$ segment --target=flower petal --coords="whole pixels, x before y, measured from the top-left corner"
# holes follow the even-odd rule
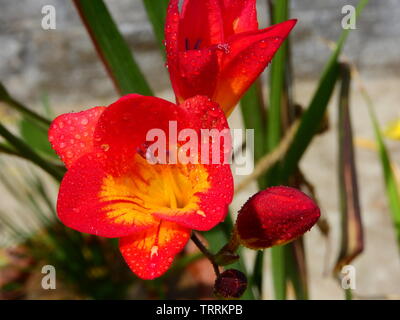
[[[181,52],[179,53],[178,66],[179,77],[175,78],[175,87],[178,91],[177,98],[178,102],[183,102],[184,100],[192,97],[198,95],[212,96],[214,92],[216,84],[218,71],[218,61],[215,47],[199,50],[192,50]]]
[[[206,96],[196,96],[186,100],[186,101],[178,106],[179,108],[185,111],[187,117],[189,122],[186,125],[189,127],[199,131],[202,129],[215,129],[220,130],[229,129],[228,121],[225,116],[223,111],[218,104]]]
[[[178,83],[179,78],[178,57],[178,38],[180,18],[179,9],[179,0],[171,0],[168,7],[167,11],[165,29],[165,42],[166,50],[167,66],[170,76],[172,86],[177,97],[181,97],[180,90]]]
[[[205,176],[208,182],[203,181],[204,171],[199,174],[197,179],[203,184],[207,186],[204,191],[196,192],[192,195],[196,198],[195,204],[193,201],[187,206],[181,210],[169,210],[155,211],[153,215],[163,220],[172,221],[188,228],[202,231],[206,231],[211,229],[224,220],[228,211],[228,204],[232,201],[233,193],[233,180],[229,165],[223,165],[219,166],[215,165],[213,166],[203,166],[208,170]],[[192,169],[193,174],[199,169],[199,165],[195,165]],[[197,178],[194,174],[192,178]]]
[[[296,20],[289,20],[265,29],[252,32],[247,32],[232,36],[227,42],[225,51],[221,51],[220,64],[220,74],[213,100],[217,102],[224,110],[226,114],[230,114],[233,108],[240,99],[244,93],[251,85],[271,61],[274,55],[288,35],[296,23]]]
[[[204,0],[200,1],[196,0],[184,0],[182,8],[181,21],[179,29],[179,51],[192,50],[192,49],[209,47],[218,43],[222,43],[224,38],[223,31],[223,23],[221,13],[221,9],[219,4],[219,0]]]
[[[167,64],[172,85],[178,102],[182,102],[186,99],[194,96],[203,94],[208,96],[212,96],[216,83],[216,75],[218,71],[218,66],[216,52],[215,48],[210,48],[210,46],[223,41],[223,32],[220,8],[216,0],[194,1],[185,1],[183,5],[182,14],[179,14],[178,0],[172,0],[169,5],[167,13],[165,33],[165,41],[167,56]]]
[[[174,104],[162,99],[131,94],[121,98],[116,102],[110,105],[100,118],[94,134],[94,143],[96,150],[105,154],[110,168],[114,170],[115,174],[123,174],[124,170],[129,168],[128,164],[132,161],[133,157],[143,148],[150,130],[156,130],[162,132],[168,133],[169,129],[170,121],[176,121],[180,126],[182,123],[182,111]]]
[[[142,209],[130,195],[129,187],[133,184],[125,184],[124,176],[119,179],[115,178],[105,170],[105,166],[101,153],[89,153],[82,157],[73,164],[67,172],[62,181],[59,192],[57,204],[57,211],[59,219],[67,226],[78,231],[105,237],[117,237],[126,236],[134,232],[148,228],[157,224],[159,222],[153,216]]]
[[[210,145],[208,143],[203,145],[199,141],[199,148],[209,148],[209,155],[208,159],[211,163],[204,163],[196,165],[187,165],[186,169],[189,175],[193,179],[192,186],[200,185],[204,185],[203,190],[194,188],[192,193],[195,198],[191,203],[195,202],[196,206],[188,206],[182,210],[155,211],[154,215],[162,219],[175,222],[189,228],[203,231],[209,230],[225,219],[227,212],[227,208],[233,197],[233,179],[230,167],[228,162],[231,150],[231,143],[229,131],[227,131],[228,135],[221,141],[219,148],[215,142]],[[201,139],[201,129],[216,129],[217,134],[229,129],[225,116],[219,106],[206,97],[198,96],[186,101],[179,107],[188,113],[189,121],[188,126],[197,130]],[[212,164],[214,154],[217,154],[216,164]]]
[[[53,148],[68,168],[78,159],[85,154],[91,152],[93,148],[93,136],[96,125],[100,116],[106,108],[104,107],[96,107],[88,110],[76,113],[71,113],[63,114],[58,117],[51,123],[48,136],[49,136],[49,140]]]
[[[224,26],[224,31],[225,39],[230,36],[238,33],[257,30],[258,26],[256,6],[256,0],[244,0],[240,1],[234,0],[220,0],[222,10]]]
[[[168,270],[174,259],[175,255],[183,249],[190,237],[190,230],[182,227],[174,223],[162,221],[155,227],[131,235],[120,239],[120,250],[126,262],[133,272],[141,278],[148,280],[153,279],[160,276]]]

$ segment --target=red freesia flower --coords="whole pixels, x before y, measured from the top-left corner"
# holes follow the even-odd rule
[[[120,249],[127,263],[134,273],[144,279],[152,279],[164,273],[171,264],[175,255],[182,250],[189,238],[192,229],[209,230],[224,219],[233,194],[233,182],[229,164],[150,164],[145,157],[147,145],[146,135],[150,129],[158,128],[168,133],[169,121],[177,121],[178,130],[189,128],[199,131],[204,128],[226,129],[228,125],[221,109],[207,98],[198,96],[186,101],[179,106],[158,98],[135,95],[128,95],[107,107],[96,107],[83,112],[64,114],[54,120],[49,131],[49,139],[53,147],[68,168],[60,187],[57,205],[58,216],[65,225],[78,231],[105,237],[120,237]],[[174,147],[170,141],[168,148]]]
[[[290,20],[258,31],[256,0],[184,0],[181,12],[179,12],[179,0],[171,0],[168,10],[165,33],[165,40],[167,55],[167,64],[175,94],[178,102],[199,94],[210,97],[222,107],[226,114],[229,114],[245,92],[270,62],[273,56],[296,23],[296,20]]]
[[[293,240],[302,235],[312,227],[316,223],[320,216],[320,210],[313,200],[302,192],[293,188],[282,186],[268,188],[259,192],[250,198],[244,205],[239,212],[235,227],[235,231],[238,239],[242,245],[252,249],[262,249],[277,245],[284,244]]]

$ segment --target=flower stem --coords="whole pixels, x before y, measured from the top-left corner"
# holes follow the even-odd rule
[[[44,170],[55,178],[56,180],[61,181],[63,176],[63,172],[59,169],[61,168],[56,167],[49,163],[39,155],[28,145],[22,140],[16,136],[11,133],[7,128],[0,123],[0,135],[10,144],[14,147],[15,151],[19,153],[24,158],[32,162]]]
[[[215,256],[210,252],[208,250],[203,244],[199,238],[198,238],[194,232],[193,231],[191,238],[192,240],[198,248],[207,258],[211,263],[213,267],[215,273],[217,277],[220,275],[220,272],[218,264],[215,261]]]

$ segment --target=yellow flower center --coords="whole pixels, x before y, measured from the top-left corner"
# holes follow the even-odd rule
[[[197,193],[206,191],[210,186],[208,179],[208,174],[204,166],[198,164],[194,165],[190,164],[185,165],[179,164],[172,165],[164,164],[150,164],[141,155],[136,155],[134,161],[134,165],[128,173],[120,177],[116,177],[109,175],[104,178],[102,187],[99,196],[101,201],[109,203],[104,208],[107,212],[108,217],[118,223],[145,225],[150,224],[156,221],[151,213],[164,213],[176,215],[183,214],[194,211],[202,213],[199,209],[198,203],[199,199]]]

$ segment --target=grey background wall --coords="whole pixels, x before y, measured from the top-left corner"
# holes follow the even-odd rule
[[[16,1],[0,0],[0,79],[21,99],[36,99],[41,92],[47,91],[65,101],[70,99],[78,102],[85,95],[95,96],[99,98],[113,95],[113,89],[108,80],[73,6],[72,1],[58,0],[20,0]],[[357,23],[357,30],[353,31],[345,52],[369,77],[386,76],[400,73],[400,0],[372,0]],[[341,31],[342,7],[347,4],[355,5],[357,0],[292,0],[292,17],[298,18],[299,22],[292,35],[294,59],[296,74],[300,79],[313,78],[320,73],[324,63],[330,52],[323,39],[336,41]],[[168,78],[160,58],[157,45],[140,0],[105,0],[119,26],[153,87],[158,90],[168,88]],[[57,15],[57,29],[45,31],[41,28],[41,7],[47,4],[55,5]],[[261,27],[268,25],[266,1],[258,1]]]

